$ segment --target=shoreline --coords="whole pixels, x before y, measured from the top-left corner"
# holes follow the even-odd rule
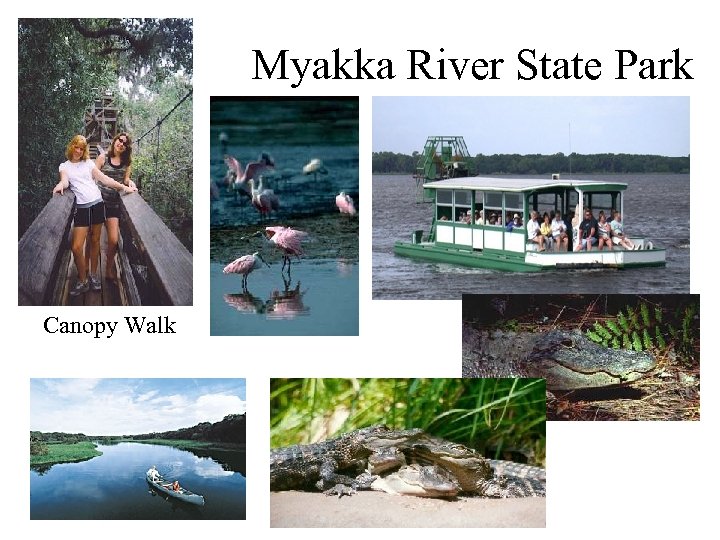
[[[85,461],[102,455],[102,452],[98,451],[95,443],[85,441],[71,444],[49,444],[47,454],[30,456],[30,467],[37,466],[52,465],[62,463],[69,463]]]

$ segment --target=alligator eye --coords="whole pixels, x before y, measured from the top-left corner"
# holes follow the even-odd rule
[[[573,346],[573,342],[571,339],[567,338],[566,338],[561,341],[562,345],[566,346],[567,347],[571,347]]]

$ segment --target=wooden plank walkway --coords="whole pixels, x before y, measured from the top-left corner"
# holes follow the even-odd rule
[[[69,257],[67,269],[67,277],[62,283],[62,290],[61,295],[62,301],[62,305],[75,306],[115,306],[126,305],[124,302],[124,295],[119,287],[120,279],[116,282],[108,279],[105,273],[107,244],[107,233],[104,226],[101,237],[101,244],[100,261],[98,272],[101,277],[102,290],[98,291],[89,290],[87,293],[74,297],[68,294],[77,281],[77,270],[72,255]],[[116,268],[119,266],[116,261]]]

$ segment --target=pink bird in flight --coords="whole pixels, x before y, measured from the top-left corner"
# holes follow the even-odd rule
[[[257,161],[249,161],[243,173],[241,164],[236,158],[230,155],[225,155],[225,162],[229,170],[226,176],[226,180],[231,188],[242,192],[246,195],[251,198],[252,194],[248,181],[259,176],[262,171],[268,168],[274,168],[274,162],[268,153],[262,153]]]

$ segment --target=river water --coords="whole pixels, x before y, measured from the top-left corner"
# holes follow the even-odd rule
[[[232,451],[186,451],[167,446],[135,443],[121,443],[114,445],[97,445],[103,455],[78,463],[63,463],[30,471],[30,519],[246,519],[245,453]],[[144,474],[153,464],[166,478],[178,479],[182,486],[205,497],[205,505],[200,507],[165,497],[150,489]]]
[[[611,179],[629,184],[624,196],[625,214],[623,218],[625,229],[631,236],[645,236],[657,246],[666,248],[666,267],[616,270],[568,270],[533,273],[516,273],[464,267],[394,256],[393,249],[395,241],[411,241],[412,231],[423,229],[426,235],[430,227],[433,213],[433,204],[416,203],[416,183],[411,176],[373,175],[373,299],[461,299],[463,293],[549,293],[553,294],[584,293],[688,293],[690,284],[690,179],[688,174],[646,174],[642,175],[572,175],[577,179]]]

